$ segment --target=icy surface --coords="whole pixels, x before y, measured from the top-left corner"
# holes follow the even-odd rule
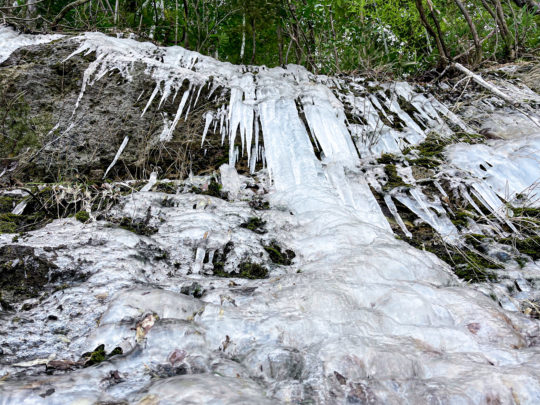
[[[0,25],[0,63],[4,62],[16,49],[27,46],[41,44],[53,41],[61,38],[64,36],[59,34],[47,35],[36,35],[20,34],[8,27]]]
[[[75,39],[81,45],[75,53],[96,52],[97,58],[85,72],[79,100],[84,96],[85,88],[114,70],[129,80],[134,62],[144,62],[147,74],[157,82],[154,92],[148,96],[147,107],[183,90],[175,117],[167,121],[159,139],[166,143],[197,98],[201,87],[212,81],[230,90],[229,105],[205,117],[205,132],[214,124],[229,143],[229,164],[221,167],[221,183],[235,198],[227,200],[188,192],[208,185],[209,179],[191,177],[188,184],[177,185],[183,192],[172,195],[155,192],[156,171],[142,190],[125,197],[103,220],[82,224],[73,219],[58,220],[25,236],[17,243],[32,247],[59,267],[58,271],[83,275],[78,283],[51,293],[38,305],[28,309],[5,338],[11,352],[5,351],[1,374],[18,372],[19,368],[37,370],[55,359],[74,361],[103,343],[108,354],[118,346],[124,352],[96,365],[51,375],[23,376],[2,381],[0,393],[5,404],[37,403],[44,397],[49,404],[125,400],[134,403],[210,403],[243,404],[288,403],[508,403],[535,404],[540,402],[540,352],[535,344],[539,334],[539,322],[500,307],[492,298],[461,283],[444,262],[395,238],[361,170],[359,153],[364,157],[423,141],[429,128],[449,132],[447,119],[459,126],[450,111],[402,83],[368,95],[360,84],[350,84],[351,94],[343,95],[336,89],[347,84],[315,76],[298,66],[271,69],[235,66],[175,47],[162,49],[151,44],[88,33]],[[526,166],[522,152],[537,144],[531,140],[513,147],[466,147],[471,154],[462,162],[458,151],[448,151],[454,164],[478,177],[475,159],[488,160],[494,176],[488,187],[500,196],[501,174],[516,176],[496,159]],[[437,198],[428,199],[416,185],[393,196],[452,241],[456,231]],[[228,247],[228,253],[220,264],[224,273],[234,272],[246,259],[269,268],[269,278],[252,280],[214,276],[214,259]],[[267,247],[273,240],[297,253],[290,267],[271,263]],[[237,174],[233,164],[244,155],[251,161],[264,159],[268,167],[249,178]],[[141,235],[114,225],[127,218],[154,230]],[[248,203],[254,197],[270,200],[270,210],[255,211]],[[264,232],[256,233],[243,225],[255,216],[265,223]],[[386,121],[401,121],[401,132],[377,121],[378,114],[387,114]],[[363,124],[349,122],[345,111],[349,107],[363,116]],[[189,298],[182,289],[197,282],[202,292]],[[498,204],[484,189],[476,188],[487,204]],[[536,167],[531,163],[524,185],[534,181]],[[395,216],[392,199],[385,200]],[[361,138],[369,128],[373,136]]]
[[[452,145],[447,152],[450,161],[456,166],[466,171],[481,184],[476,189],[482,196],[484,200],[489,201],[493,210],[501,209],[503,203],[500,199],[511,201],[518,194],[523,194],[527,196],[533,206],[540,206],[540,134],[521,136],[506,140],[496,140],[487,145],[483,144],[476,145],[458,144]],[[499,198],[490,195],[489,190],[493,191]],[[486,183],[487,189],[481,185]]]

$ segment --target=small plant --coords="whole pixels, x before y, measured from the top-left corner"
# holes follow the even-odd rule
[[[86,223],[90,218],[89,214],[87,211],[81,210],[83,211],[80,211],[75,214],[75,218],[79,221],[83,223]]]

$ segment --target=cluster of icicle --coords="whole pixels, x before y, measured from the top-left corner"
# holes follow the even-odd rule
[[[300,183],[306,178],[304,170],[309,168],[315,176],[320,163],[314,160],[313,147],[319,149],[325,167],[336,161],[350,169],[357,165],[360,157],[376,156],[383,152],[399,153],[402,148],[422,142],[430,130],[449,135],[454,125],[465,131],[469,131],[466,125],[435,98],[416,93],[408,83],[385,85],[372,92],[369,84],[313,75],[300,66],[292,65],[274,68],[237,66],[177,47],[162,48],[128,39],[111,38],[99,33],[88,33],[74,39],[80,42],[79,48],[68,57],[95,52],[96,60],[90,64],[84,74],[83,83],[75,111],[87,87],[111,72],[118,72],[129,81],[136,63],[145,65],[145,73],[154,79],[156,84],[142,112],[143,116],[153,103],[159,103],[158,108],[169,98],[181,98],[175,116],[170,119],[164,116],[164,125],[159,137],[162,142],[169,141],[182,118],[186,118],[198,101],[202,90],[206,86],[205,96],[210,97],[219,86],[230,90],[229,103],[216,110],[206,111],[202,145],[209,129],[218,130],[224,144],[226,137],[229,145],[229,164],[233,165],[246,154],[252,173],[258,161],[268,168],[277,188],[283,190]],[[450,241],[456,241],[457,232],[442,210],[435,216],[426,197],[418,187],[407,197],[400,200],[424,218]],[[371,193],[366,192],[367,184],[362,184],[362,194],[367,200],[367,207],[379,227],[390,230]],[[356,196],[349,185],[339,188],[344,182],[333,179],[332,183],[346,203],[356,209],[361,208]],[[283,142],[297,148],[294,158],[305,162],[286,162],[280,154],[276,142]],[[415,108],[413,116],[403,110],[399,102],[400,98]],[[386,198],[390,211],[395,211],[391,198]],[[346,119],[345,108],[350,110],[353,120]],[[236,136],[240,137],[241,149],[236,146]],[[395,130],[389,123],[402,128]],[[260,143],[260,133],[265,141]]]

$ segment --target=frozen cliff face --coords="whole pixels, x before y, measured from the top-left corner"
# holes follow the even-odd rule
[[[456,144],[445,151],[453,165],[440,171],[438,193],[429,195],[403,156],[393,169],[402,181],[390,187],[391,178],[382,179],[380,165],[372,163],[377,154],[412,148],[434,131],[451,138],[455,131],[472,132],[466,123],[440,102],[402,82],[376,89],[368,83],[314,76],[298,66],[275,68],[233,66],[177,47],[167,48],[91,33],[68,39],[78,46],[66,60],[87,53],[96,55],[84,72],[79,96],[72,104],[72,121],[59,131],[75,131],[82,104],[91,88],[113,72],[129,82],[144,74],[155,82],[154,90],[141,94],[140,115],[173,99],[175,114],[167,116],[151,141],[170,145],[179,127],[216,89],[225,89],[229,100],[204,112],[200,137],[219,134],[229,150],[229,164],[220,167],[222,190],[211,176],[168,182],[169,194],[156,191],[161,184],[155,171],[146,186],[123,197],[116,206],[105,212],[93,212],[86,223],[64,218],[14,240],[11,234],[0,235],[0,245],[20,252],[21,260],[46,265],[57,288],[45,289],[44,295],[15,304],[18,312],[4,314],[10,329],[3,342],[2,373],[11,375],[0,386],[4,403],[64,403],[124,401],[128,403],[223,403],[227,404],[304,403],[535,403],[540,402],[539,321],[500,307],[482,287],[475,289],[459,280],[447,263],[396,238],[372,190],[383,193],[386,203],[398,221],[397,201],[455,245],[462,243],[445,199],[454,190],[470,197],[469,189],[486,207],[502,198],[502,178],[515,179],[521,169],[522,187],[532,187],[539,168],[528,161],[538,159],[536,136],[507,143],[495,140],[490,146]],[[508,218],[501,215],[488,219],[501,230]],[[528,264],[529,280],[539,277],[536,264]],[[481,161],[490,162],[487,179],[478,170]],[[3,269],[21,269],[17,260],[3,262]],[[249,170],[240,176],[232,166],[243,162]]]

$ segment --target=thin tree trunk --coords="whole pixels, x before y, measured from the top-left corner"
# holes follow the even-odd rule
[[[188,23],[189,10],[189,6],[187,0],[183,0],[184,14],[183,43],[184,48],[189,48]]]
[[[335,61],[336,68],[338,73],[340,72],[340,66],[337,48],[336,45],[337,40],[336,35],[334,24],[332,8],[330,5],[329,10],[330,18],[331,28],[333,43],[333,49]]]
[[[253,18],[251,19],[252,35],[252,51],[251,64],[253,65],[255,64],[256,46],[256,36],[255,19]]]
[[[475,48],[476,52],[475,59],[475,64],[480,62],[482,58],[482,46],[475,26],[466,8],[460,0],[454,0],[454,1],[462,13],[468,25],[472,35]]]
[[[278,47],[279,61],[279,65],[282,66],[283,64],[283,42],[281,25],[278,23],[276,30],[277,30]]]
[[[447,48],[445,44],[444,38],[436,13],[436,11],[431,0],[427,0],[427,3],[430,10],[431,16],[437,31],[445,56],[445,58],[449,60],[450,56]]]
[[[500,0],[491,0],[495,7],[496,13],[499,19],[506,43],[508,54],[511,60],[515,59],[515,51],[513,42],[513,38],[508,28]]]
[[[244,55],[245,51],[246,31],[246,26],[245,28],[246,22],[245,13],[243,14],[242,27],[242,38],[240,54],[240,63],[243,63]]]
[[[178,0],[175,0],[175,45],[179,44],[178,43]]]
[[[445,48],[443,45],[441,40],[437,34],[433,29],[429,23],[427,19],[423,5],[421,0],[415,0],[416,6],[419,13],[420,19],[429,34],[429,35],[433,37],[436,43],[438,49],[439,55],[439,62],[442,66],[446,66],[448,59]]]

